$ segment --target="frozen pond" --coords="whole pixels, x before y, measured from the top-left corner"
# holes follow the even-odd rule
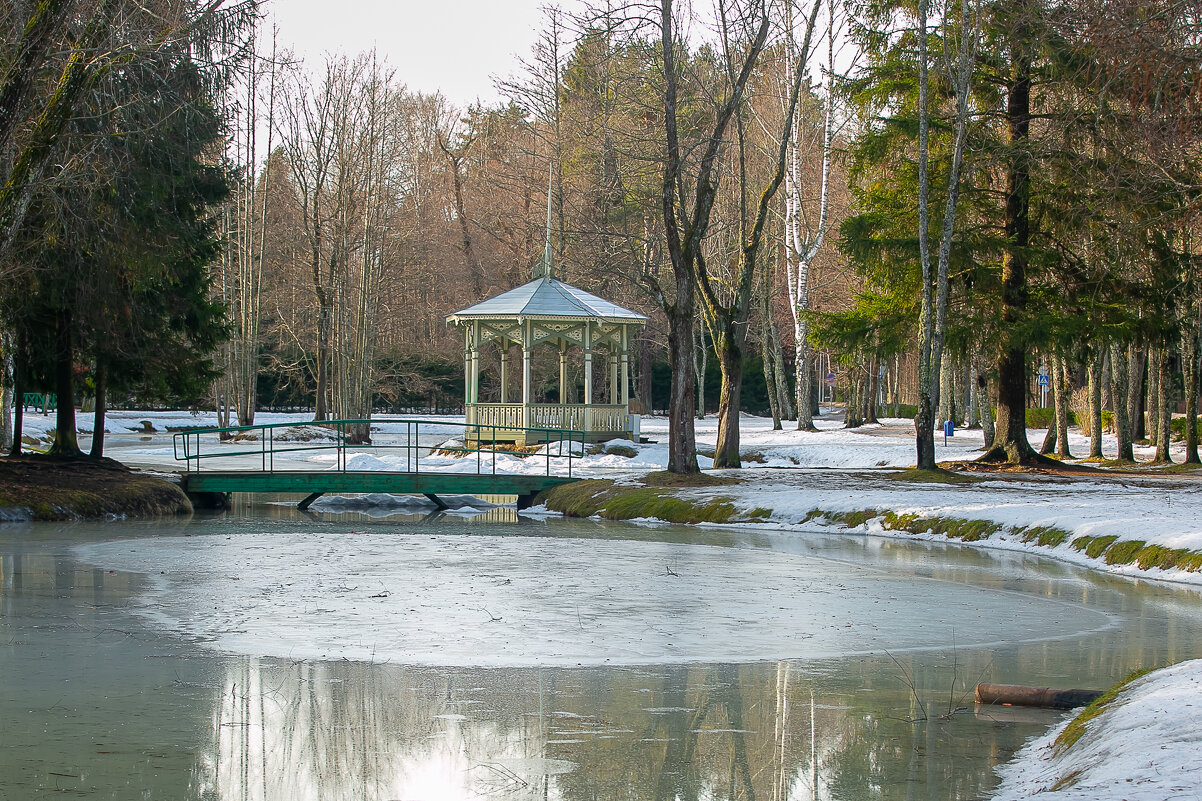
[[[700,799],[975,799],[995,785],[991,767],[1057,718],[1049,713],[973,709],[970,689],[978,681],[1103,688],[1134,669],[1202,656],[1202,605],[1196,592],[1105,577],[1032,556],[872,538],[514,518],[507,508],[474,518],[303,515],[286,508],[261,506],[185,522],[0,527],[0,715],[0,800],[61,792],[105,799]]]

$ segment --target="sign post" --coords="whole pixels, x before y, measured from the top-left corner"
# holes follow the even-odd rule
[[[1040,389],[1040,408],[1046,408],[1046,396],[1050,382],[1047,365],[1041,364],[1038,371],[1038,385]]]

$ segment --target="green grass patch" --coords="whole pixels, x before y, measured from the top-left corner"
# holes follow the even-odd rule
[[[906,470],[889,474],[891,480],[910,483],[937,484],[946,484],[950,485],[979,483],[984,479],[940,468],[932,471],[913,468]]]
[[[748,518],[754,522],[765,522],[771,518],[774,513],[772,509],[762,507],[758,507],[748,511]]]
[[[699,487],[733,485],[738,484],[740,479],[730,476],[719,476],[704,472],[681,474],[668,471],[657,471],[648,474],[640,480],[642,484],[652,487]]]
[[[1099,558],[1106,549],[1117,540],[1117,536],[1104,536],[1100,537],[1082,536],[1073,540],[1071,544],[1073,548],[1079,551],[1083,551],[1091,558]]]
[[[1105,692],[1078,714],[1059,735],[1054,742],[1054,751],[1058,755],[1070,748],[1085,734],[1088,723],[1099,716],[1108,707],[1114,702],[1123,689],[1136,680],[1152,671],[1149,669],[1142,669],[1133,672]]]
[[[1163,546],[1151,545],[1140,550],[1136,557],[1137,562],[1140,569],[1147,570],[1155,568],[1167,569],[1175,568],[1189,556],[1190,552],[1186,549],[1171,549]]]
[[[604,453],[608,455],[613,455],[628,458],[633,458],[638,455],[638,451],[634,448],[630,446],[620,445],[612,445],[605,448]]]
[[[913,514],[899,514],[886,510],[882,515],[884,527],[891,530],[904,531],[914,534],[929,533],[967,542],[975,542],[988,537],[1000,530],[1001,526],[991,521],[936,517],[924,517]]]
[[[878,514],[876,510],[861,510],[857,511],[837,512],[826,512],[822,514],[829,520],[850,528],[864,525],[868,520],[876,518]]]
[[[1164,465],[1154,472],[1169,474],[1191,473],[1202,470],[1202,464],[1196,463],[1176,463],[1172,464],[1164,463]]]
[[[1077,551],[1083,551],[1092,558],[1104,558],[1107,564],[1118,565],[1136,563],[1141,570],[1159,569],[1176,569],[1188,572],[1202,572],[1202,551],[1183,549],[1176,549],[1154,544],[1149,545],[1142,541],[1126,541],[1118,542],[1115,536],[1096,537],[1082,536],[1073,540],[1072,545]]]
[[[1107,564],[1114,565],[1129,564],[1136,560],[1139,553],[1146,545],[1146,541],[1124,541],[1114,543],[1105,551],[1104,558]]]
[[[551,509],[572,517],[587,517],[595,515],[614,520],[624,520],[638,518],[653,518],[674,523],[729,523],[735,518],[736,510],[728,498],[720,498],[693,500],[676,497],[668,491],[649,487],[620,486],[609,480],[586,480],[558,486],[539,495],[538,502],[544,503]]]
[[[1061,544],[1069,538],[1071,532],[1052,526],[1025,526],[1014,529],[1013,533],[1021,535],[1023,542],[1029,543],[1034,542],[1041,546],[1053,547]]]

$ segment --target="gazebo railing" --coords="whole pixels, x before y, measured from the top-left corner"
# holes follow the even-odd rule
[[[591,432],[623,432],[629,430],[628,410],[626,405],[572,404],[531,404],[529,426],[533,428],[558,429]],[[518,429],[523,428],[523,404],[467,404],[467,421],[479,425]]]

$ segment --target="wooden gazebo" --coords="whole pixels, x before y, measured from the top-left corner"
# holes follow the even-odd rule
[[[630,390],[629,355],[634,334],[648,321],[646,317],[551,277],[549,248],[543,277],[447,316],[447,321],[464,331],[465,389],[465,412],[470,436],[476,435],[470,424],[497,428],[479,429],[479,438],[522,444],[543,440],[543,434],[527,433],[526,429],[567,429],[584,432],[585,441],[595,442],[634,435],[638,429],[629,412]],[[532,357],[537,345],[559,350],[559,404],[534,403],[532,389]],[[500,395],[498,403],[480,403],[480,350],[490,344],[500,349]],[[573,347],[583,350],[583,403],[568,403],[568,353]],[[521,345],[521,397],[512,401],[508,398],[510,347]],[[608,387],[593,387],[594,360],[603,357],[608,363]]]

